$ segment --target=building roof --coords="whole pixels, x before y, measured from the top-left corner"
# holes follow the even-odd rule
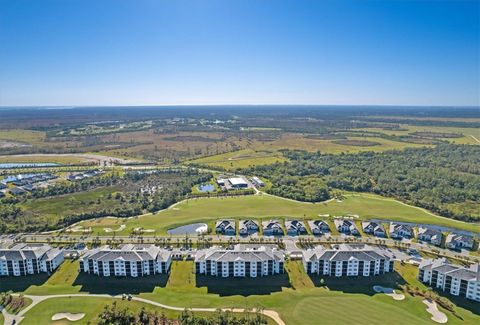
[[[215,228],[221,228],[225,230],[227,229],[231,229],[235,230],[236,226],[235,225],[235,220],[231,219],[224,219],[216,221],[216,225]]]
[[[272,220],[267,221],[263,221],[262,224],[263,228],[265,229],[280,228],[281,230],[281,224],[279,220],[272,219]]]
[[[406,224],[394,223],[390,223],[389,230],[390,233],[394,233],[396,232],[403,231],[407,232],[412,233],[413,229],[411,225]]]
[[[229,178],[228,181],[233,185],[231,186],[242,185],[248,185],[248,184],[243,178],[239,177],[232,177],[234,178]]]
[[[473,238],[469,236],[459,234],[451,233],[448,236],[447,234],[446,243],[455,242],[459,242],[461,241],[466,242],[473,245]]]
[[[430,228],[424,227],[419,227],[418,235],[420,236],[422,235],[426,236],[433,237],[440,235],[441,235],[441,232],[438,230]]]
[[[105,246],[90,250],[83,255],[81,259],[84,260],[92,259],[105,262],[120,260],[128,261],[132,262],[153,260],[162,261],[168,260],[171,255],[171,251],[163,250],[154,245],[141,245],[127,244],[117,248],[112,248]]]
[[[298,230],[303,227],[304,228],[305,228],[305,224],[302,221],[298,220],[287,220],[285,223],[286,229],[289,230]]]
[[[308,261],[324,260],[335,261],[347,261],[353,259],[364,261],[372,261],[382,259],[390,259],[388,256],[378,249],[371,246],[365,245],[353,245],[341,244],[332,249],[328,249],[322,246],[316,248],[311,250],[304,251],[303,254],[304,259]]]
[[[7,260],[17,261],[21,261],[31,259],[36,259],[48,261],[54,258],[59,254],[63,254],[63,250],[56,248],[52,248],[51,246],[44,244],[29,244],[21,243],[13,246],[13,247],[5,249],[0,249],[0,259]]]
[[[459,265],[450,264],[446,258],[440,258],[438,259],[425,259],[419,264],[419,269],[424,270],[438,271],[440,273],[456,278],[467,281],[480,281],[480,264],[478,263],[474,264],[467,268]]]
[[[247,220],[241,220],[239,223],[240,229],[247,229],[247,227],[251,227],[253,226],[257,228],[259,227],[258,222],[254,221],[256,220],[249,219],[245,219]]]
[[[195,258],[195,262],[202,262],[208,260],[219,262],[233,262],[237,261],[254,262],[261,262],[271,260],[280,261],[284,261],[284,252],[268,246],[259,246],[235,245],[233,250],[229,250],[216,248],[212,248],[204,250],[197,251]]]

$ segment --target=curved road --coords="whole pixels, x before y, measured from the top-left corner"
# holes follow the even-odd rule
[[[11,325],[13,321],[17,324],[23,320],[27,312],[39,303],[47,299],[77,297],[96,297],[107,298],[122,299],[122,295],[113,296],[104,294],[64,294],[60,295],[48,295],[44,296],[24,295],[24,297],[31,299],[32,303],[16,315],[8,314],[5,309],[2,309],[2,313],[5,319],[4,324],[7,325]],[[166,309],[178,311],[183,311],[186,307],[178,307],[166,305],[146,299],[138,297],[132,297],[133,300]],[[272,318],[278,325],[286,325],[277,312],[272,310],[264,310],[260,312],[266,316]],[[190,310],[196,312],[215,312],[218,308],[187,308]],[[222,311],[229,311],[237,313],[241,313],[246,311],[245,309],[233,308],[223,308]]]

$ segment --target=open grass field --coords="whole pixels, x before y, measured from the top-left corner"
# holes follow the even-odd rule
[[[480,129],[478,128],[445,127],[441,126],[422,126],[403,124],[399,124],[401,130],[387,130],[380,128],[371,128],[355,129],[366,132],[371,131],[383,133],[389,135],[394,135],[398,136],[407,135],[414,132],[425,132],[448,133],[454,133],[461,134],[464,136],[457,138],[442,138],[442,140],[448,141],[452,143],[461,144],[467,144],[480,145],[474,138],[480,139]]]
[[[436,216],[420,208],[409,206],[398,201],[370,194],[347,194],[342,203],[334,200],[327,203],[303,203],[267,195],[263,195],[223,198],[204,198],[185,201],[156,214],[127,219],[106,218],[86,221],[79,225],[86,227],[92,227],[94,233],[104,234],[103,227],[110,227],[115,228],[121,224],[126,224],[125,230],[116,234],[128,235],[135,228],[141,227],[156,230],[156,234],[165,234],[168,229],[194,222],[210,222],[218,218],[240,218],[244,217],[257,218],[283,217],[316,218],[321,214],[339,215],[354,214],[359,215],[361,219],[375,218],[441,225],[476,232],[480,232],[480,224],[467,223]]]
[[[409,147],[421,147],[426,145],[394,141],[389,140],[376,137],[348,137],[348,140],[374,142],[378,145],[370,146],[352,145],[336,143],[332,140],[324,140],[309,138],[305,135],[296,133],[284,133],[277,140],[265,142],[252,141],[246,149],[201,158],[188,161],[187,164],[191,163],[203,165],[215,168],[220,168],[233,171],[239,168],[245,168],[257,165],[266,165],[286,161],[280,151],[284,149],[314,151],[320,151],[324,153],[331,153],[335,154],[344,153],[353,153],[365,151],[379,152],[396,149],[400,150]]]
[[[37,199],[30,199],[19,205],[28,215],[32,215],[40,217],[52,223],[65,216],[70,215],[97,211],[117,205],[118,201],[113,198],[109,199],[107,196],[122,190],[118,187],[113,186],[111,187],[98,188],[93,190],[53,197]]]
[[[352,323],[359,324],[385,324],[387,318],[389,324],[431,324],[430,317],[420,299],[407,295],[404,301],[395,301],[386,295],[373,293],[372,286],[377,284],[398,289],[398,285],[408,283],[423,289],[425,287],[415,279],[417,271],[415,266],[396,264],[396,273],[368,278],[358,278],[338,279],[326,277],[322,287],[318,276],[307,276],[300,262],[288,262],[286,266],[287,272],[282,275],[269,277],[264,280],[247,278],[221,279],[204,276],[196,276],[193,272],[193,261],[174,262],[168,279],[153,277],[132,279],[103,278],[78,274],[78,260],[65,267],[65,264],[60,267],[60,274],[52,281],[23,289],[26,294],[47,294],[84,292],[113,294],[117,292],[129,292],[144,298],[172,306],[205,307],[235,307],[240,308],[260,306],[277,311],[288,325],[303,324],[332,324]],[[51,315],[59,312],[86,313],[86,317],[77,324],[85,324],[89,320],[93,323],[96,315],[102,310],[104,305],[111,302],[109,298],[81,298],[52,299],[44,301],[27,312],[24,324],[50,324]],[[445,311],[449,319],[448,324],[476,324],[480,319],[480,311],[473,302],[459,301],[456,310],[461,319]],[[121,305],[125,304],[134,309],[141,308],[142,304],[134,302],[118,301]],[[74,283],[92,281],[91,285],[72,286],[72,277]],[[137,291],[132,291],[131,282],[139,283]],[[164,311],[168,316],[176,316],[170,312]],[[25,281],[24,277],[12,281]],[[62,290],[54,289],[62,286]],[[152,307],[145,306],[147,310]]]
[[[79,157],[69,156],[59,156],[51,155],[47,156],[35,155],[30,156],[0,156],[0,163],[46,163],[69,164],[80,164],[85,163],[89,160],[83,159]]]
[[[285,159],[280,152],[263,150],[258,151],[250,149],[245,149],[236,151],[188,161],[187,164],[191,163],[203,165],[216,168],[220,167],[227,170],[234,170],[240,168],[245,168],[258,165],[266,165],[285,161]]]
[[[133,301],[126,301],[112,298],[82,297],[72,297],[68,298],[55,298],[46,300],[33,307],[26,315],[26,317],[21,324],[44,325],[51,325],[76,324],[97,324],[97,317],[103,310],[106,305],[110,305],[116,301],[118,309],[127,307],[132,311],[138,312],[143,306],[148,311],[152,312],[156,311],[159,315],[163,313],[170,318],[177,318],[181,312],[177,312],[156,307],[144,303]],[[52,316],[61,312],[70,313],[85,313],[84,318],[78,321],[70,322],[65,320],[61,321],[51,321]]]

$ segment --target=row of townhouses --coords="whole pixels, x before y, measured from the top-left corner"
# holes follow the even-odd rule
[[[282,273],[284,272],[284,265],[285,257],[283,252],[273,247],[242,244],[236,244],[233,250],[228,250],[215,248],[198,251],[195,257],[195,273],[221,277],[260,277]]]
[[[480,264],[476,264],[469,267],[469,268],[451,264],[444,258],[439,259],[427,259],[422,261],[419,266],[419,280],[427,284],[433,288],[442,290],[456,296],[464,297],[471,300],[480,301]]]
[[[42,244],[27,244],[21,243],[7,249],[0,249],[0,276],[23,276],[32,274],[47,273],[52,273],[63,262],[64,258],[63,251],[57,248],[53,248],[48,245]]]
[[[415,237],[415,233],[413,224],[393,222],[390,223],[387,231],[381,222],[373,221],[363,221],[361,224],[363,232],[373,236],[386,238],[387,234],[394,239],[411,239]],[[261,222],[264,236],[282,236],[286,234],[290,236],[307,235],[308,233],[304,222],[300,220],[286,220],[284,223],[279,220],[274,219]],[[472,249],[474,245],[472,236],[450,233],[446,238],[445,243],[447,248],[456,250],[465,249]],[[433,227],[420,226],[418,229],[418,234],[417,238],[421,241],[438,246],[442,243],[443,235],[441,231]],[[350,219],[342,218],[334,218],[334,224],[339,233],[356,236],[361,234],[354,221]],[[215,229],[216,233],[222,235],[235,236],[237,232],[236,220],[232,219],[221,219],[216,222]],[[239,220],[239,235],[244,236],[251,235],[259,232],[260,228],[260,223],[252,219]],[[308,223],[313,235],[318,236],[331,232],[329,224],[323,220],[309,220]]]
[[[305,270],[308,274],[316,274],[328,276],[367,276],[378,275],[393,271],[394,262],[389,256],[379,249],[366,245],[353,245],[342,244],[334,246],[331,250],[320,246],[314,249],[308,250],[303,252],[303,263]]]
[[[89,251],[80,257],[80,271],[101,276],[126,276],[137,277],[165,273],[169,272],[172,259],[172,252],[167,250],[162,249],[154,245],[141,245],[127,244],[114,249],[107,246],[103,246]]]
[[[304,222],[299,220],[288,220],[284,223],[279,220],[274,219],[261,222],[264,236],[282,236],[286,234],[290,236],[307,235],[307,229]],[[235,236],[236,234],[236,221],[233,219],[224,219],[216,221],[215,230],[217,234]],[[239,220],[239,234],[243,236],[251,235],[260,232],[260,224],[255,220],[249,219]],[[330,231],[328,224],[325,221],[319,220],[308,221],[314,235],[320,235]]]

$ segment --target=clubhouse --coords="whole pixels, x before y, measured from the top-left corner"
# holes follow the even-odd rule
[[[283,251],[278,250],[269,246],[241,244],[236,244],[233,250],[214,248],[197,251],[195,258],[195,273],[221,277],[260,277],[284,273],[284,261],[285,259]]]
[[[43,273],[51,273],[64,261],[64,255],[62,250],[45,244],[26,244],[19,244],[7,249],[0,249],[0,276],[22,276]]]
[[[429,285],[433,288],[440,289],[456,296],[459,296],[476,301],[480,301],[480,264],[478,263],[473,265],[468,268],[450,264],[447,259],[443,258],[439,259],[426,259],[421,262],[419,266],[419,280]]]
[[[314,274],[339,277],[344,276],[369,276],[382,274],[393,271],[393,267],[394,261],[379,249],[366,245],[353,245],[342,244],[335,245],[333,249],[327,249],[323,247],[319,247],[309,250],[303,252],[303,262],[305,270],[308,274]]]
[[[157,246],[153,245],[141,245],[128,244],[115,248],[111,248],[107,246],[103,246],[89,251],[80,258],[80,271],[93,274],[100,276],[122,276],[137,277],[164,273],[168,273],[170,268],[172,257],[171,251],[161,249]]]

